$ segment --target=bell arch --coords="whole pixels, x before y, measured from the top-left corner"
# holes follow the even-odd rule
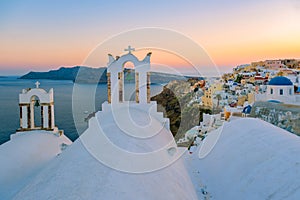
[[[109,56],[109,60],[107,70],[108,99],[108,103],[116,104],[124,102],[124,65],[129,62],[133,64],[134,68],[135,86],[135,91],[136,95],[135,100],[136,103],[150,103],[150,62],[151,52],[148,53],[145,58],[141,61],[134,55],[131,52],[132,49],[129,45],[128,49],[125,49],[128,53],[119,57],[118,55],[115,59],[110,53]]]
[[[38,129],[42,127],[43,127],[43,111],[43,107],[41,107],[39,103],[40,101],[39,97],[35,95],[32,95],[30,98],[30,127],[33,129]]]
[[[134,95],[134,99],[138,104],[138,95],[137,95],[139,90],[138,87],[139,83],[138,78],[138,73],[135,72],[135,66],[133,62],[131,61],[125,61],[122,66],[122,72],[119,72],[119,77],[123,78],[121,79],[119,79],[119,93],[121,93],[120,97],[119,95],[119,102],[126,101],[126,96],[128,100],[128,101],[132,101],[132,95]],[[133,93],[132,93],[130,85],[134,84]],[[130,88],[130,92],[127,90],[126,92],[126,86]],[[123,94],[123,98],[122,96]]]
[[[45,130],[55,130],[54,112],[53,89],[51,89],[47,92],[43,89],[39,88],[39,82],[36,82],[36,88],[23,89],[21,94],[19,94],[20,121],[20,127],[17,131],[38,130],[38,129]],[[35,121],[35,107],[40,107],[40,113],[39,113],[41,121],[40,122],[40,126],[36,126]]]

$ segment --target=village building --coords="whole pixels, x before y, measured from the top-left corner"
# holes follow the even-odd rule
[[[289,104],[294,104],[299,105],[300,103],[300,96],[295,94],[294,91],[294,86],[291,80],[285,77],[281,76],[278,76],[271,79],[268,84],[265,93],[259,93],[255,95],[255,101],[266,101],[282,103]]]

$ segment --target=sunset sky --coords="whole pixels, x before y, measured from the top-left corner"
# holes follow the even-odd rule
[[[221,70],[241,64],[259,60],[285,58],[300,58],[300,0],[253,0],[249,1],[235,0],[200,0],[196,1],[188,0],[161,1],[163,0],[141,1],[101,1],[33,0],[20,1],[14,0],[0,0],[0,75],[19,75],[31,71],[45,71],[51,69],[56,69],[61,66],[68,66],[81,65],[95,47],[113,36],[125,31],[146,27],[155,27],[177,31],[194,41],[204,49],[213,61]],[[168,65],[173,65],[182,69],[186,67],[184,63],[169,56],[170,55],[153,56],[153,62]],[[121,53],[126,46],[120,46],[114,45],[106,52]],[[105,66],[107,60],[101,58],[99,65]]]

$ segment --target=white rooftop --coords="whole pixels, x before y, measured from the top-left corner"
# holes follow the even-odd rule
[[[165,200],[172,199],[197,199],[194,188],[181,158],[175,162],[158,170],[142,173],[129,173],[116,170],[96,159],[97,157],[87,150],[87,146],[86,142],[97,142],[99,131],[95,123],[97,122],[102,125],[102,129],[111,142],[126,151],[140,153],[151,152],[159,148],[163,148],[168,143],[173,140],[172,134],[168,129],[161,127],[159,132],[152,137],[148,138],[136,138],[123,132],[115,121],[112,111],[103,111],[97,113],[90,121],[89,129],[62,154],[50,163],[29,183],[15,196],[15,199],[90,199],[123,199],[127,200],[138,199],[160,199]],[[126,158],[121,157],[105,146],[98,145],[99,151],[104,155],[121,162],[126,162]],[[132,108],[130,111],[136,123],[141,124],[148,120],[149,115]],[[160,158],[162,162],[173,155],[166,151]],[[146,164],[137,162],[131,162],[132,166]],[[154,126],[161,124],[159,122],[153,122]],[[156,127],[149,127],[149,130],[154,130]]]
[[[1,145],[0,146],[0,158],[1,162],[0,169],[0,199],[11,199],[22,188],[26,185],[45,167],[59,154],[61,153],[64,148],[72,143],[68,138],[63,135],[58,137],[51,132],[38,130],[36,131],[19,132],[16,134],[12,135],[11,140]]]
[[[293,199],[299,199],[300,195],[300,172],[299,168],[300,164],[300,138],[284,130],[258,119],[244,118],[240,118],[224,124],[223,128],[210,133],[201,145],[204,150],[209,149],[214,143],[219,136],[217,134],[221,132],[220,137],[213,149],[205,158],[199,160],[198,155],[200,147],[191,155],[185,155],[185,159],[194,183],[202,186],[196,187],[198,195],[202,195],[201,191],[205,190],[212,199]],[[205,152],[200,154],[204,156]]]

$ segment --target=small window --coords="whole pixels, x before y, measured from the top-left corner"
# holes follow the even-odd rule
[[[271,88],[270,93],[271,94],[273,94],[273,88]]]
[[[283,95],[283,89],[279,89],[281,90],[279,91],[280,95]]]
[[[289,94],[292,95],[292,89],[289,89]]]

